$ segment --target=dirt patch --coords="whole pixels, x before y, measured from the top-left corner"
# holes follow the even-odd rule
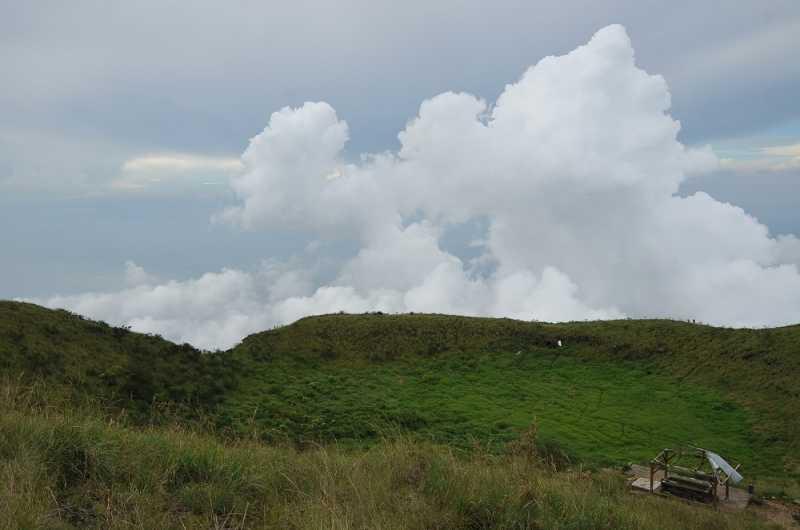
[[[800,528],[800,506],[780,502],[772,500],[764,500],[757,503],[751,503],[747,510],[756,514],[772,523],[788,529],[796,529]]]

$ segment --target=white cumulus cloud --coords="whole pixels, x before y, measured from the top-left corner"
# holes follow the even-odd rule
[[[125,284],[131,287],[143,285],[149,285],[157,283],[158,281],[157,277],[146,272],[144,268],[129,260],[125,264]]]
[[[227,347],[248,333],[310,314],[338,311],[429,311],[546,320],[563,320],[650,316],[699,319],[710,323],[743,326],[776,325],[800,321],[800,244],[794,236],[771,237],[766,227],[738,207],[716,201],[702,192],[683,198],[675,194],[686,176],[719,167],[710,149],[689,149],[676,140],[680,125],[669,116],[670,96],[665,79],[638,69],[626,30],[616,25],[599,30],[588,43],[563,56],[545,57],[506,88],[493,104],[466,93],[447,92],[426,100],[399,136],[399,151],[363,155],[354,163],[343,156],[349,127],[326,102],[275,111],[263,132],[252,138],[242,158],[243,169],[230,179],[240,204],[220,213],[216,218],[251,230],[300,229],[325,242],[288,264],[267,263],[259,271],[226,270],[183,282],[139,283],[119,292],[50,298],[46,303],[206,347]],[[468,259],[442,244],[447,232],[480,219],[486,233],[473,234],[482,255]],[[357,241],[358,250],[347,258],[323,254],[336,241]],[[315,266],[320,260],[335,261],[335,276],[324,278]],[[137,268],[131,276],[148,278]]]

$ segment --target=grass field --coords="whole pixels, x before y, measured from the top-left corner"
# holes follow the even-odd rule
[[[492,449],[505,443],[534,421],[538,425],[540,444],[575,461],[598,465],[648,461],[662,448],[687,442],[708,447],[743,465],[743,474],[776,492],[797,492],[800,473],[800,388],[795,379],[800,370],[800,326],[768,330],[731,330],[671,321],[628,321],[552,324],[433,315],[336,315],[308,318],[290,326],[251,336],[233,351],[245,374],[236,390],[228,393],[218,409],[225,422],[242,431],[258,430],[268,439],[312,440],[364,444],[391,430],[411,431],[421,438],[464,447],[478,444]]]
[[[718,392],[638,368],[633,362],[586,361],[570,356],[531,352],[475,355],[457,355],[382,363],[356,363],[346,360],[313,363],[284,358],[261,366],[225,402],[222,409],[235,415],[241,425],[253,421],[274,439],[291,438],[362,444],[397,429],[416,432],[421,438],[466,448],[478,443],[498,449],[534,422],[538,425],[540,441],[566,453],[572,460],[602,464],[646,461],[667,445],[689,442],[735,456],[751,472],[780,473],[779,457],[754,451],[751,415],[745,409],[723,398]]]
[[[176,425],[127,428],[99,411],[48,400],[47,395],[33,395],[30,388],[0,378],[0,528],[7,529],[260,529],[403,530],[547,529],[556,530],[645,530],[758,529],[769,527],[752,513],[728,514],[680,502],[629,494],[621,474],[602,471],[589,473],[577,467],[559,472],[538,456],[532,438],[521,437],[511,450],[499,455],[479,450],[463,451],[402,437],[379,440],[366,449],[350,450],[333,445],[302,449],[241,439],[227,444],[215,437]]]
[[[645,462],[664,447],[687,442],[711,448],[738,464],[762,495],[800,498],[800,326],[758,330],[735,330],[664,320],[585,322],[556,324],[438,315],[326,315],[250,336],[228,352],[208,352],[30,304],[0,302],[0,528],[588,528],[758,528],[755,519],[711,516],[695,508],[628,497],[619,473],[604,469],[629,462]]]

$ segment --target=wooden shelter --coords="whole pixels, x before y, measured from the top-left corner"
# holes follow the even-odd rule
[[[697,447],[691,447],[675,450],[666,448],[661,451],[657,457],[650,461],[650,491],[654,493],[654,478],[659,471],[663,471],[663,477],[660,482],[660,487],[662,492],[702,502],[714,503],[719,500],[719,487],[724,487],[726,500],[730,497],[730,483],[738,483],[742,478],[738,471],[739,465],[733,467],[716,453]]]

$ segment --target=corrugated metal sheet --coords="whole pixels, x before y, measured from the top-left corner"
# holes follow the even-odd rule
[[[706,451],[707,458],[710,464],[715,471],[721,469],[729,477],[731,482],[735,484],[740,482],[743,478],[732,466],[719,455],[710,451]]]

